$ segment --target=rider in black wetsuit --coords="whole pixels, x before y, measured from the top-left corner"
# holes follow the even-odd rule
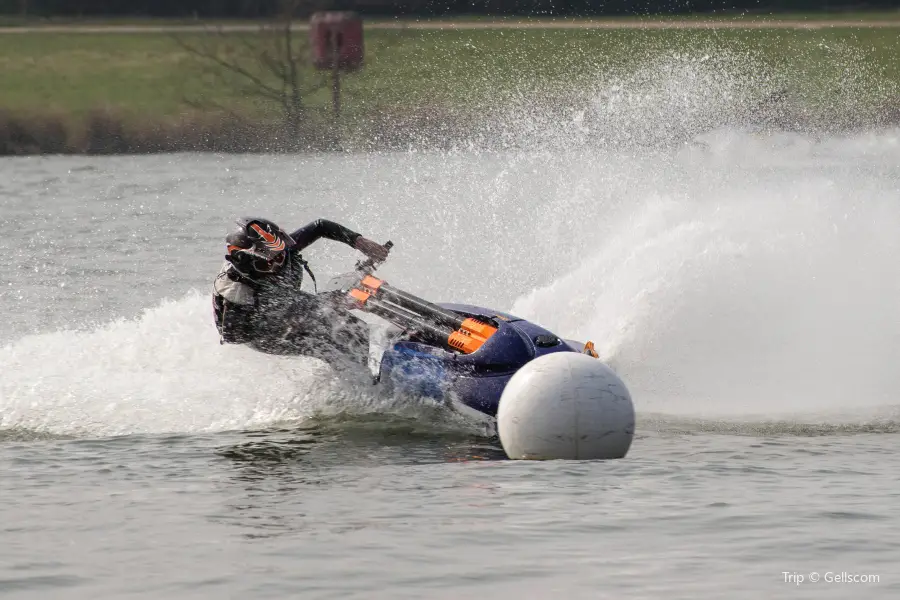
[[[311,274],[300,252],[320,238],[342,242],[379,261],[387,257],[388,249],[335,222],[319,219],[289,234],[270,221],[257,218],[238,219],[239,228],[226,237],[226,262],[215,279],[213,299],[215,321],[223,343],[246,344],[257,350],[268,353],[312,356],[333,364],[341,359],[366,364],[368,353],[368,329],[365,323],[354,317],[329,294],[310,294],[300,290],[304,269]]]

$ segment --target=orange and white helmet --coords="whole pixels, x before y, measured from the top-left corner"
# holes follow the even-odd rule
[[[242,218],[237,220],[238,229],[226,236],[226,260],[230,262],[241,275],[253,279],[276,273],[282,268],[287,258],[287,251],[294,245],[294,241],[288,234],[275,224],[265,219],[257,218]]]

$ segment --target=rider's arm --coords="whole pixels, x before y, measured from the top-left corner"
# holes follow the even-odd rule
[[[320,238],[324,238],[344,243],[350,246],[354,246],[357,240],[361,235],[335,222],[323,219],[318,219],[290,234],[295,243],[294,249],[298,251],[302,250]]]

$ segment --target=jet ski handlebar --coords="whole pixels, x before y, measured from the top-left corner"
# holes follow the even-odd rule
[[[496,326],[460,314],[392,286],[386,282],[366,273],[347,291],[347,299],[354,308],[370,312],[388,320],[403,328],[414,330],[450,349],[469,354],[481,347],[497,330]]]
[[[450,350],[470,354],[477,350],[498,331],[495,324],[464,316],[427,300],[394,287],[372,274],[383,261],[370,258],[357,263],[353,273],[338,277],[338,288],[344,295],[350,307],[374,314]],[[389,250],[394,244],[388,240],[383,246]]]

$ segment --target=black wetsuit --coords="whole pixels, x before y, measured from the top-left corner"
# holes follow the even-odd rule
[[[257,350],[268,353],[312,356],[334,364],[339,361],[366,364],[368,353],[368,329],[366,324],[348,312],[336,296],[328,293],[312,294],[300,290],[305,265],[300,252],[321,237],[353,246],[360,234],[332,221],[319,219],[290,234],[296,244],[287,251],[286,262],[278,273],[252,280],[243,276],[227,261],[215,280],[213,299],[215,320],[223,343],[247,344]]]

